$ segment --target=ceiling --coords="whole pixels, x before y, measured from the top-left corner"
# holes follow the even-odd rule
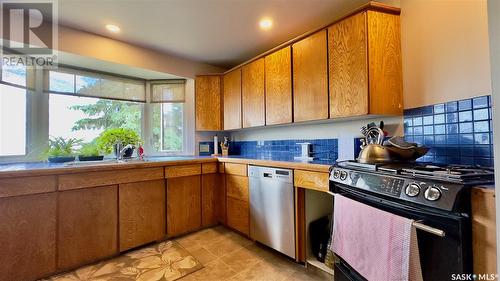
[[[329,23],[349,11],[368,1],[366,0],[162,0],[65,0],[59,2],[59,24],[164,52],[177,56],[226,68],[232,67],[305,32]],[[273,29],[266,31],[259,29],[258,21],[265,16],[273,19]],[[104,28],[105,24],[114,24],[121,27],[121,33],[112,34]]]

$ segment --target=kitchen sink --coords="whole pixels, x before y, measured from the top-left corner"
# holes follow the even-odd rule
[[[64,165],[67,166],[90,166],[107,165],[120,164],[124,164],[139,163],[148,162],[148,160],[147,159],[143,160],[135,159],[129,159],[118,161],[115,159],[106,159],[108,160],[94,161],[79,161],[69,162]]]

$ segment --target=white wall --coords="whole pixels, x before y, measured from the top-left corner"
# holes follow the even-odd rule
[[[477,96],[491,94],[488,28],[487,0],[402,0],[401,4],[401,28],[404,98],[405,108],[411,108]]]
[[[490,43],[491,50],[496,50],[491,52],[491,63],[493,108],[493,124],[495,132],[500,132],[500,121],[499,117],[500,113],[497,109],[497,107],[500,103],[500,53],[497,51],[500,50],[500,1],[496,0],[489,0],[488,3],[489,27]],[[493,144],[494,142],[495,176],[496,180],[500,179],[500,137],[498,133],[494,135]],[[496,196],[496,214],[497,236],[497,257],[500,257],[500,237],[500,211],[500,196]],[[500,258],[497,258],[497,272],[500,272]]]

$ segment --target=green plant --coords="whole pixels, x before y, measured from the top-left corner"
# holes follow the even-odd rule
[[[130,129],[122,128],[111,128],[113,129],[108,129],[100,134],[98,138],[97,136],[96,142],[99,149],[107,154],[111,153],[113,151],[113,147],[117,142],[121,142],[125,146],[129,144],[134,145],[141,141],[140,137],[136,132]]]
[[[66,157],[73,156],[75,153],[75,147],[80,144],[81,144],[82,140],[80,139],[72,138],[66,139],[62,137],[56,137],[54,138],[50,138],[49,141],[49,147],[47,151],[46,152],[46,156],[49,157]]]
[[[92,142],[83,144],[81,148],[79,149],[78,154],[82,156],[98,156],[102,155],[99,147],[96,143],[95,141]]]

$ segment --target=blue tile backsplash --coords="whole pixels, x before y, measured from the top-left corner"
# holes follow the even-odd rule
[[[234,141],[230,142],[229,151],[229,155],[238,155],[251,158],[268,159],[274,159],[293,160],[293,157],[301,155],[301,147],[296,143],[307,142],[311,143],[312,156],[317,160],[330,161],[335,161],[338,157],[338,139],[302,139],[300,140],[283,140],[249,141]],[[210,153],[200,153],[200,155],[210,155],[213,151],[213,142],[200,142],[200,146],[206,144],[210,146]]]
[[[411,109],[404,110],[404,127],[405,139],[410,142],[415,142],[432,148],[427,155],[419,159],[418,161],[441,163],[446,164],[459,164],[489,166],[493,166],[493,142],[491,100],[491,96],[483,96],[474,98]]]

